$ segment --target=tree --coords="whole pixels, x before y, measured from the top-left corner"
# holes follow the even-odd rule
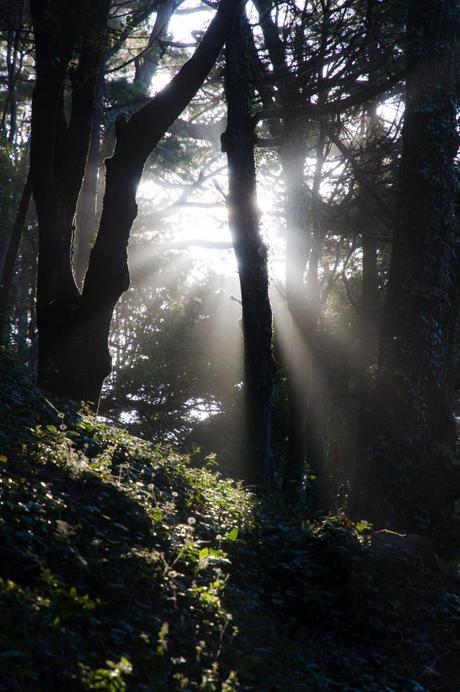
[[[37,78],[32,107],[31,175],[39,225],[39,252],[37,298],[37,317],[39,341],[38,366],[39,385],[55,393],[90,402],[97,409],[102,383],[111,370],[107,341],[114,306],[129,284],[126,249],[132,224],[136,216],[136,192],[146,160],[168,128],[197,92],[217,58],[239,4],[236,0],[223,0],[195,53],[168,85],[128,120],[119,117],[116,129],[116,143],[113,155],[106,163],[106,186],[101,220],[81,293],[76,286],[71,265],[73,222],[89,144],[95,87],[106,40],[109,1],[71,3],[54,0],[33,0],[31,5],[35,33]],[[67,121],[64,92],[69,82],[71,86],[70,116]]]
[[[247,481],[271,488],[273,474],[270,448],[271,428],[271,405],[273,382],[273,361],[271,349],[272,329],[272,317],[268,289],[267,249],[259,233],[259,215],[256,199],[256,176],[254,156],[255,126],[251,106],[252,99],[248,56],[248,37],[249,27],[245,16],[241,14],[237,19],[226,44],[225,92],[228,108],[228,122],[226,131],[222,137],[223,148],[228,158],[229,182],[229,223],[238,265],[242,302],[242,323],[244,339],[244,382],[247,428],[246,432],[247,456],[250,462],[247,466]]]
[[[12,231],[7,243],[6,250],[0,277],[0,343],[3,338],[8,308],[8,302],[15,264],[17,257],[29,206],[32,191],[31,178],[27,176]]]
[[[456,184],[454,161],[458,145],[455,115],[456,82],[455,61],[457,43],[459,3],[455,0],[433,0],[423,3],[412,0],[408,8],[406,54],[408,66],[399,189],[390,271],[380,343],[379,368],[371,403],[362,421],[360,458],[353,493],[352,510],[355,515],[367,516],[377,523],[402,528],[428,528],[459,493],[458,479],[436,458],[441,449],[453,450],[455,446],[455,427],[449,404],[449,347],[452,327],[455,321],[458,284],[459,234],[454,208]]]

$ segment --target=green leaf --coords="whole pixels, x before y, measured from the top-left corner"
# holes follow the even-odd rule
[[[0,462],[3,463],[7,462],[8,459],[6,455],[2,454],[0,454]]]
[[[157,522],[162,522],[164,517],[164,514],[162,510],[163,509],[157,508],[153,510],[152,515],[153,520]]]
[[[236,527],[234,527],[231,531],[226,534],[226,538],[229,540],[234,541],[236,541],[238,536],[238,528]]]
[[[210,550],[206,547],[199,551],[199,559],[200,561],[204,560],[208,557],[209,551]]]
[[[360,533],[371,528],[371,525],[366,521],[364,520],[356,524],[356,530]]]

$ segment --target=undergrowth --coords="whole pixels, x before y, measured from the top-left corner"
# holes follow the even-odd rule
[[[208,468],[195,469],[172,449],[158,448],[104,424],[65,401],[52,401],[31,385],[26,371],[5,351],[1,363],[0,422],[1,537],[0,542],[0,690],[93,690],[120,691],[203,690],[211,692],[290,690],[414,691],[459,689],[458,660],[460,652],[460,591],[456,577],[433,572],[422,563],[399,556],[382,561],[373,554],[371,528],[365,522],[356,525],[342,515],[307,522],[278,498],[262,505],[245,489]]]

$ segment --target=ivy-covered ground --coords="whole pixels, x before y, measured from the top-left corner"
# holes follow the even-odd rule
[[[1,355],[0,424],[0,691],[69,690],[144,691],[181,690],[283,692],[332,690],[389,692],[460,689],[460,586],[454,562],[436,564],[424,555],[396,550],[383,554],[373,547],[372,532],[365,522],[355,525],[342,515],[307,522],[276,498],[263,507],[248,492],[209,469],[194,469],[172,450],[154,448],[122,431],[105,425],[62,402],[51,402],[30,384],[26,373],[5,350]]]

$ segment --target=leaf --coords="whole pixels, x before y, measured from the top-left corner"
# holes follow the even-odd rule
[[[356,524],[356,530],[360,533],[371,528],[371,525],[366,521],[364,520]]]
[[[153,510],[152,515],[152,519],[156,522],[162,522],[163,520],[164,514],[162,510],[163,509],[157,508]]]
[[[234,541],[236,541],[238,536],[238,528],[236,527],[234,527],[231,531],[226,534],[226,538],[229,540]]]
[[[0,462],[3,463],[7,462],[8,458],[6,455],[2,454],[0,454]]]
[[[208,557],[209,551],[210,550],[206,547],[199,551],[199,559],[200,561],[204,560]]]

